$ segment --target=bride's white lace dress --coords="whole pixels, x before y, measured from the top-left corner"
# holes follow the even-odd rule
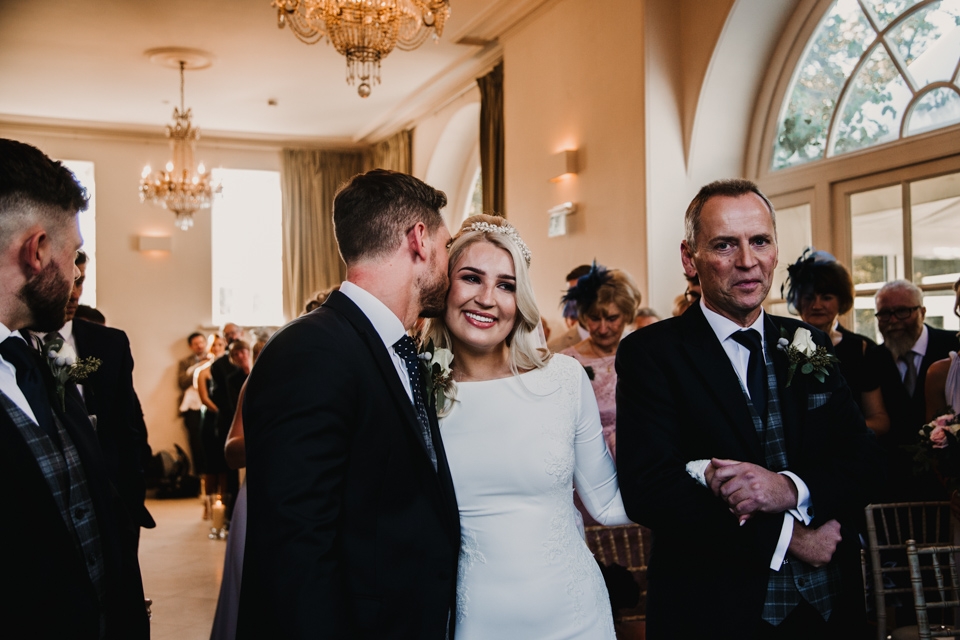
[[[546,367],[515,377],[458,384],[458,402],[441,424],[441,433],[456,491],[460,513],[462,537],[456,610],[458,640],[489,640],[493,638],[580,639],[615,639],[609,598],[599,568],[579,532],[573,500],[574,481],[589,512],[603,525],[628,523],[620,497],[614,464],[604,443],[596,400],[583,367],[571,358],[556,354]]]

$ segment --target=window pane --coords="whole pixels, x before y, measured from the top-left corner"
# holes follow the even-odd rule
[[[939,87],[930,91],[917,101],[908,124],[906,135],[911,135],[951,125],[960,122],[960,96],[954,90],[944,87]]]
[[[918,87],[922,87],[934,81],[951,81],[960,53],[960,0],[945,0],[921,9],[908,17],[893,29],[888,37],[889,41],[896,49],[906,64]]]
[[[782,298],[781,288],[786,278],[788,266],[797,260],[806,248],[812,245],[811,207],[808,203],[798,206],[780,209],[776,210],[777,226],[777,234],[779,254],[779,264],[775,271],[773,282],[769,298]]]
[[[955,282],[960,268],[960,172],[912,183],[910,187],[914,282],[920,285]]]
[[[845,94],[840,118],[832,144],[831,155],[844,153],[897,139],[903,113],[913,95],[884,48],[878,43]]]
[[[789,99],[780,118],[780,124],[773,159],[773,169],[779,169],[800,164],[823,157],[830,120],[845,80],[852,72],[863,53],[875,38],[875,33],[855,0],[839,0],[826,14],[801,59],[788,93]]]
[[[904,277],[903,233],[901,185],[893,186],[852,194],[850,199],[853,263],[852,277],[856,288],[863,291],[875,290],[888,281]]]
[[[932,292],[925,292],[923,302],[926,309],[925,322],[934,327],[954,331],[960,331],[960,321],[954,313],[954,305],[957,298],[951,289]],[[960,273],[953,273],[953,283],[960,277]]]
[[[89,201],[87,210],[79,213],[79,225],[83,243],[82,248],[88,256],[88,261],[86,265],[83,292],[79,302],[95,308],[97,304],[97,285],[96,234],[96,185],[94,177],[94,163],[89,161],[75,160],[61,160],[62,164],[72,171],[80,183],[87,191]]]
[[[866,0],[864,3],[872,13],[877,21],[881,29],[885,27],[905,10],[919,3],[922,0]]]
[[[249,170],[213,169],[212,178],[223,185],[222,196],[214,199],[212,210],[212,249],[213,323],[233,322],[247,326],[276,326],[284,323],[282,303],[282,226],[280,176],[278,172]]]

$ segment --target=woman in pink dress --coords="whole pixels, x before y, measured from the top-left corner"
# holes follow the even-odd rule
[[[583,365],[590,379],[599,406],[604,438],[612,455],[616,457],[616,383],[615,360],[617,348],[625,328],[633,323],[641,301],[641,295],[636,284],[630,275],[623,270],[609,269],[594,264],[589,273],[579,278],[576,285],[570,288],[563,299],[575,301],[579,318],[589,333],[587,339],[560,352],[574,358]]]

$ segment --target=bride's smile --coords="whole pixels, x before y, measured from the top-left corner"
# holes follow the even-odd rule
[[[517,314],[515,269],[511,255],[504,249],[488,242],[477,242],[467,247],[451,271],[451,285],[447,298],[445,321],[456,343],[468,350],[487,352],[505,348],[505,342],[516,322]]]

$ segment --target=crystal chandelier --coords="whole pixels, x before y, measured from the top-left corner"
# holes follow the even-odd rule
[[[449,0],[273,0],[271,5],[278,8],[278,27],[289,25],[295,36],[306,44],[313,44],[326,37],[347,60],[347,84],[354,85],[359,77],[358,95],[368,97],[371,92],[371,84],[380,84],[380,62],[396,47],[402,50],[412,50],[420,46],[431,32],[437,40],[442,34],[444,25],[450,13]]]
[[[210,208],[213,194],[222,192],[221,184],[214,185],[202,162],[194,168],[194,154],[196,142],[199,138],[199,130],[191,125],[191,109],[184,109],[184,71],[186,62],[179,59],[180,79],[180,107],[173,110],[173,124],[166,127],[166,135],[170,139],[172,156],[162,171],[152,171],[150,165],[144,166],[139,187],[141,203],[149,200],[175,213],[177,228],[186,231],[194,225],[193,215],[197,210]]]

